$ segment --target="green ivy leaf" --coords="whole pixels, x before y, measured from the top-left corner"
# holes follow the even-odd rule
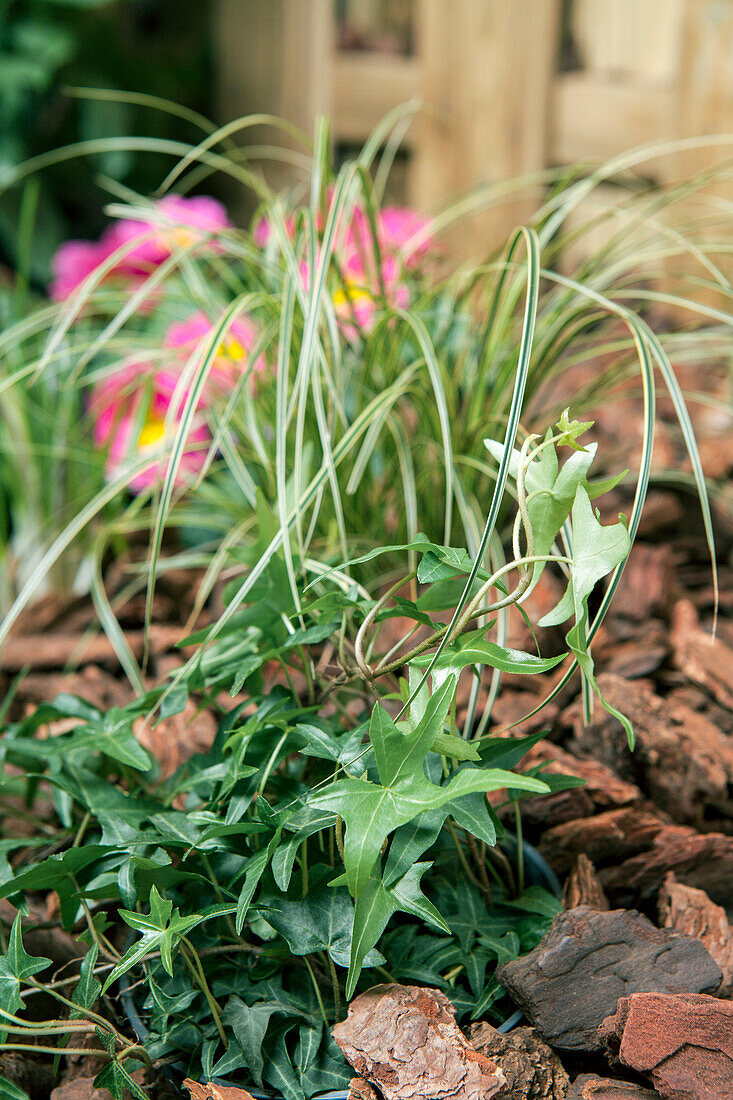
[[[490,641],[477,639],[461,646],[447,646],[433,667],[437,671],[445,670],[462,669],[470,665],[486,665],[508,673],[527,675],[542,673],[552,670],[568,655],[564,653],[552,658],[542,658],[526,652],[506,648]],[[432,659],[431,655],[424,655],[414,659],[413,663],[420,667],[427,667]]]
[[[203,912],[183,917],[177,908],[173,909],[172,902],[162,898],[154,885],[150,892],[150,911],[147,915],[120,909],[119,914],[129,926],[142,932],[141,939],[131,946],[109,975],[103,986],[103,993],[120,977],[151,952],[160,951],[161,963],[168,974],[173,975],[172,957],[180,942],[181,937],[193,928],[207,920],[235,912],[235,906],[213,906]]]
[[[81,962],[79,980],[70,998],[82,1009],[91,1009],[101,993],[101,984],[94,975],[94,969],[98,956],[98,945],[94,942]],[[77,1018],[83,1014],[75,1010],[72,1014],[72,1018]]]
[[[440,931],[450,934],[450,929],[436,908],[423,894],[420,885],[421,876],[433,865],[427,862],[413,865],[392,887],[386,887],[381,879],[371,878],[357,900],[355,907],[352,945],[346,987],[346,998],[351,998],[366,958],[382,935],[391,916],[399,910],[420,918]]]
[[[623,523],[604,526],[596,519],[587,491],[578,485],[572,510],[572,575],[565,594],[553,610],[547,613],[539,622],[540,626],[556,625],[565,621],[574,613],[577,622],[582,621],[586,613],[586,603],[597,582],[613,570],[629,554],[630,542],[628,531]]]
[[[498,770],[462,769],[443,788],[429,781],[424,773],[423,761],[445,719],[455,685],[450,678],[431,697],[422,719],[412,732],[402,733],[379,703],[375,706],[369,730],[382,786],[366,780],[348,779],[340,780],[310,797],[309,805],[339,813],[346,825],[344,844],[344,864],[350,891],[355,898],[365,889],[384,842],[391,832],[428,810],[436,809],[458,797],[480,791],[486,792],[510,786],[546,794],[547,786],[537,780]]]
[[[135,1100],[149,1100],[141,1088],[130,1075],[124,1066],[117,1058],[113,1058],[95,1077],[93,1083],[95,1088],[107,1088],[115,1100],[125,1100],[125,1090],[127,1090]]]
[[[23,946],[21,927],[21,917],[18,913],[13,923],[8,943],[8,952],[0,958],[0,1007],[6,1012],[14,1014],[24,1006],[20,995],[21,984],[50,965],[52,960],[44,957],[33,957],[28,955]],[[3,1026],[0,1021],[0,1032]]]

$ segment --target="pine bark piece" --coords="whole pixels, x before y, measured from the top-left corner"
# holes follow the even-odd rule
[[[505,1091],[506,1077],[493,1061],[473,1049],[455,1023],[455,1009],[446,996],[438,990],[395,984],[383,984],[375,987],[356,997],[349,1007],[348,1018],[333,1029],[333,1037],[356,1073],[378,1087],[388,1100],[489,1100]]]
[[[721,986],[717,992],[717,996],[729,996],[733,990],[733,929],[729,923],[724,909],[712,901],[705,891],[677,882],[674,875],[670,873],[666,878],[658,899],[660,926],[674,929],[701,941],[721,970],[723,977]]]
[[[254,1100],[251,1094],[245,1089],[229,1086],[222,1086],[210,1081],[204,1084],[186,1078],[183,1084],[190,1095],[190,1100]]]
[[[661,1100],[659,1093],[637,1084],[599,1077],[595,1074],[583,1074],[574,1081],[567,1095],[566,1100]]]
[[[574,737],[571,747],[581,755],[591,756],[609,766],[624,779],[636,781],[657,807],[682,824],[702,825],[705,808],[711,805],[727,805],[729,785],[733,783],[733,742],[703,714],[686,706],[678,700],[660,698],[645,682],[625,680],[608,672],[598,676],[599,689],[608,702],[627,716],[635,728],[637,744],[633,755],[628,749],[625,735],[619,722],[600,707],[596,708],[594,722],[584,726],[580,703],[565,710],[564,717],[574,725]]]
[[[539,851],[559,874],[569,872],[579,854],[585,854],[597,866],[611,861],[618,863],[629,857],[650,849],[656,836],[664,829],[665,823],[658,815],[643,808],[630,807],[606,811],[589,818],[576,819],[548,829],[543,834],[539,844]]]
[[[705,688],[724,708],[733,709],[733,685],[730,671],[733,667],[733,649],[720,638],[712,639],[709,633],[701,628],[695,607],[690,600],[681,600],[675,605],[672,618],[671,636],[674,663],[689,679]]]
[[[608,910],[610,906],[592,863],[582,852],[578,857],[565,883],[563,894],[563,905],[565,909],[572,909],[581,906],[586,906],[595,910]]]
[[[603,1044],[624,1065],[650,1077],[652,1084],[666,1100],[733,1100],[733,1002],[702,995],[675,995],[655,993],[637,993],[621,1000],[614,1015],[604,1021],[599,1031]]]
[[[195,754],[210,750],[216,735],[217,723],[211,711],[199,708],[195,700],[188,699],[182,712],[161,720],[153,725],[147,718],[139,717],[134,720],[132,728],[137,739],[153,756],[160,766],[162,779],[166,779],[176,771],[179,766]]]
[[[514,1100],[564,1100],[570,1083],[569,1078],[559,1058],[543,1040],[535,1029],[530,1027],[518,1027],[506,1034],[501,1033],[486,1022],[480,1022],[469,1028],[468,1040],[476,1050],[494,1060],[506,1077],[508,1094]]]
[[[733,906],[733,837],[718,833],[697,833],[694,829],[684,826],[669,825],[657,832],[651,847],[613,866],[600,869],[599,874],[602,885],[609,895],[623,904],[639,898],[646,899],[656,894],[670,870],[685,884],[705,890],[713,901],[727,908]]]
[[[575,776],[584,780],[584,786],[524,800],[522,808],[523,818],[527,824],[554,825],[582,817],[590,816],[597,811],[604,811],[611,808],[637,804],[642,801],[642,793],[636,785],[622,780],[606,765],[590,759],[582,759],[543,739],[532,747],[520,763],[519,767],[523,772],[544,763],[545,773]]]
[[[645,622],[654,617],[664,614],[668,606],[673,573],[671,548],[669,544],[652,545],[637,542],[633,547],[614,598],[612,613],[614,617],[622,616],[636,622]]]
[[[596,911],[583,906],[559,914],[538,946],[526,956],[499,966],[496,976],[544,1039],[558,1049],[593,1051],[600,1047],[597,1031],[602,1021],[614,1012],[619,999],[636,992],[699,993],[719,988],[721,972],[701,942],[677,932],[656,928],[645,916],[633,910]]]
[[[361,1077],[355,1077],[350,1081],[347,1100],[381,1100],[381,1093],[365,1079]]]

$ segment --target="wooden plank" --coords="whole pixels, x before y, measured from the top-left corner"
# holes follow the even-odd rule
[[[420,58],[423,108],[416,134],[413,197],[417,205],[425,206],[477,185],[494,183],[545,167],[547,151],[549,90],[556,63],[559,34],[559,0],[462,0],[422,0],[416,7],[416,50]],[[482,253],[502,242],[510,231],[533,211],[539,197],[536,188],[494,207],[462,230],[458,251],[468,254]]]
[[[562,164],[589,159],[607,159],[637,146],[673,136],[675,97],[673,91],[637,80],[618,81],[608,76],[573,72],[560,75],[555,82],[551,115],[550,157],[553,164]]]
[[[413,57],[357,51],[337,51],[333,60],[333,78],[332,95],[334,132],[340,140],[355,142],[364,141],[376,124],[393,108],[418,96],[420,84],[419,62]],[[409,145],[411,140],[409,132],[405,144]]]
[[[310,138],[316,116],[331,111],[331,63],[335,38],[335,21],[330,0],[226,0],[219,0],[216,9],[216,37],[218,53],[219,113],[227,121],[250,113],[265,112],[280,116],[303,128]]]
[[[729,140],[733,128],[733,4],[716,0],[685,0],[683,47],[676,102],[679,138],[694,138],[706,135],[728,135],[728,141],[678,151],[674,158],[674,177],[683,182],[727,159],[726,178],[718,178],[685,201],[684,214],[699,221],[695,236],[700,237],[699,218],[706,219],[711,236],[725,240],[730,224],[730,204],[733,199],[733,181],[730,177],[730,159],[733,155],[733,143]],[[677,277],[687,274],[709,278],[709,273],[689,255],[669,261],[670,273]],[[696,300],[729,310],[730,301],[713,291],[693,290]],[[721,268],[729,280],[733,278],[733,264],[730,257],[714,249],[710,256]],[[677,209],[677,219],[684,213]]]
[[[682,39],[683,0],[578,0],[574,0],[571,13],[572,32],[584,70],[601,74],[632,77],[669,86],[678,72]]]

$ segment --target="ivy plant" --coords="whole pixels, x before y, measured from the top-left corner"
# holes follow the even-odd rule
[[[624,522],[603,526],[590,501],[607,486],[588,479],[594,448],[578,449],[581,426],[566,417],[543,437],[530,436],[510,458],[517,511],[509,563],[474,562],[464,550],[417,537],[407,545],[375,548],[368,556],[389,555],[391,582],[374,599],[358,580],[363,558],[323,568],[312,583],[289,550],[299,584],[294,591],[284,553],[272,555],[251,591],[249,604],[229,617],[225,629],[193,636],[197,655],[170,679],[126,706],[103,713],[87,702],[64,694],[4,728],[2,798],[20,798],[45,839],[37,848],[22,836],[3,841],[0,894],[21,910],[0,962],[0,1013],[7,1046],[27,1045],[29,1037],[62,1056],[73,1051],[72,1036],[90,1033],[105,1064],[97,1079],[117,1097],[141,1094],[130,1075],[135,1066],[154,1060],[191,1077],[215,1077],[272,1088],[291,1100],[346,1086],[351,1074],[329,1034],[355,992],[381,980],[425,983],[450,996],[460,1017],[499,1019],[507,1009],[495,967],[536,945],[561,903],[546,889],[525,879],[522,857],[513,862],[498,809],[578,781],[515,768],[540,734],[493,736],[473,703],[459,727],[455,706],[462,677],[474,684],[485,675],[545,675],[570,656],[596,689],[588,638],[588,598],[602,578],[621,567],[631,545]],[[567,591],[543,623],[574,621],[567,634],[568,652],[549,657],[508,648],[492,635],[498,618],[524,599],[549,563],[565,570]],[[133,734],[141,714],[163,719],[183,709],[190,697],[220,713],[218,731],[209,752],[195,755],[165,780]],[[54,890],[62,927],[76,935],[86,952],[73,984],[23,948],[21,928],[32,925],[33,897]],[[59,1003],[59,1018],[41,1022],[25,1013],[28,995],[41,985]],[[398,647],[380,644],[381,631],[395,613],[414,624]],[[60,718],[63,732],[42,740],[37,734]],[[556,448],[569,445],[571,457],[560,465]],[[489,452],[501,460],[502,447],[489,442]],[[48,802],[55,816],[49,841]]]

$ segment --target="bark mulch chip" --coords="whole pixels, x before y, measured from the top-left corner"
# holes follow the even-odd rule
[[[647,918],[632,910],[596,911],[584,906],[559,914],[538,946],[528,955],[502,965],[497,972],[498,979],[546,1041],[561,1049],[591,1051],[599,1048],[598,1025],[615,1010],[620,998],[636,992],[697,993],[718,989],[722,973],[700,941],[670,930],[656,928]]]
[[[583,1074],[575,1080],[566,1096],[566,1100],[660,1100],[660,1093],[636,1084],[600,1077],[594,1074]]]
[[[572,909],[582,905],[595,910],[608,910],[610,907],[602,886],[591,861],[582,852],[578,857],[566,880],[563,892],[563,905],[565,909]]]
[[[518,1027],[506,1034],[501,1033],[487,1023],[483,1022],[471,1026],[467,1035],[474,1049],[494,1060],[506,1077],[506,1095],[515,1100],[564,1100],[570,1083],[568,1075],[559,1058],[543,1040],[535,1029],[530,1027]]]
[[[356,997],[350,1004],[347,1019],[333,1028],[333,1036],[346,1058],[359,1075],[375,1085],[388,1100],[490,1100],[505,1093],[506,1079],[496,1062],[473,1049],[455,1023],[455,1009],[446,996],[438,990],[393,984],[377,986]]]
[[[727,806],[729,789],[733,781],[733,741],[704,715],[675,700],[664,699],[642,681],[629,681],[609,673],[598,676],[599,689],[608,702],[627,716],[635,729],[637,743],[633,754],[628,748],[620,723],[598,706],[593,723],[583,724],[581,703],[577,701],[562,716],[575,727],[571,748],[582,756],[591,756],[611,768],[617,775],[642,787],[658,808],[666,812],[677,822],[700,826],[703,822],[703,813],[716,805]]]
[[[622,998],[615,1013],[604,1021],[599,1033],[603,1043],[622,1064],[649,1077],[653,1085],[666,1100],[733,1100],[733,1002],[702,995],[682,994],[675,995],[647,992]]]
[[[658,899],[660,926],[674,929],[700,940],[721,970],[723,977],[721,986],[717,991],[717,996],[729,996],[733,991],[733,932],[724,909],[713,902],[705,892],[676,881],[674,875],[670,873],[666,878]]]

